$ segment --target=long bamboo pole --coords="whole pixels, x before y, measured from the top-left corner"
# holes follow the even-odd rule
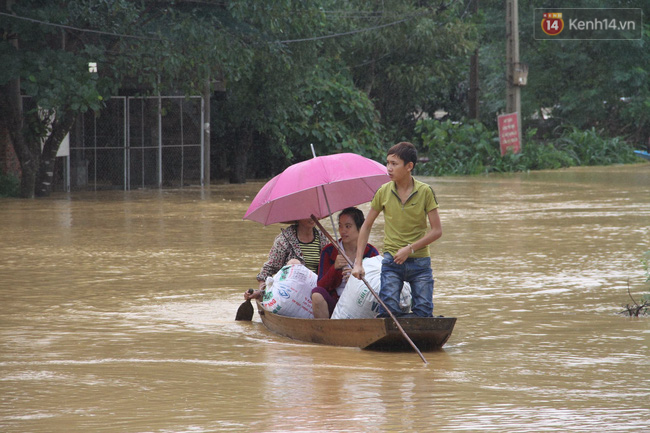
[[[388,308],[378,295],[372,288],[365,278],[361,279],[372,294],[390,316],[403,336],[417,353],[425,364],[429,364],[421,352],[404,330],[392,312]],[[311,217],[321,231],[337,249],[339,253],[343,256],[351,267],[355,266],[347,256],[344,251],[320,223],[316,217],[312,213]]]

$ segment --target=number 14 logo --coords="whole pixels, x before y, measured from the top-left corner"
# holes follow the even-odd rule
[[[564,27],[564,23],[562,17],[562,13],[544,13],[543,18],[541,24],[542,30],[547,34],[551,36],[555,36],[561,33]]]

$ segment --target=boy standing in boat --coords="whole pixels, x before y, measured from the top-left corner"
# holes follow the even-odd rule
[[[365,274],[362,263],[362,251],[368,242],[373,223],[383,210],[385,223],[384,253],[382,263],[380,297],[395,316],[402,315],[399,305],[399,297],[404,282],[410,282],[413,302],[412,311],[416,317],[433,317],[433,281],[429,249],[428,245],[441,237],[442,231],[435,194],[430,186],[413,178],[412,171],[417,160],[417,151],[412,143],[402,142],[390,148],[387,155],[387,170],[391,181],[381,186],[376,193],[371,203],[371,208],[359,232],[357,254],[352,275],[360,280]],[[379,317],[389,316],[381,306]],[[427,219],[431,228],[427,233]]]

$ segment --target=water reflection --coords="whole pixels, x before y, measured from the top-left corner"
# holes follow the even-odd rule
[[[0,375],[0,429],[4,432],[72,432],[76,431],[195,432],[521,431],[640,431],[648,426],[650,323],[647,319],[627,319],[616,314],[628,300],[627,289],[636,295],[646,289],[640,258],[650,247],[650,171],[647,164],[484,177],[428,179],[440,200],[444,236],[433,248],[436,313],[459,318],[445,351],[426,353],[426,367],[415,353],[381,353],[295,343],[266,331],[256,316],[252,323],[234,322],[234,315],[280,228],[240,220],[262,183],[214,186],[208,190],[106,192],[55,196],[44,200],[0,200]],[[380,219],[369,241],[381,248]]]

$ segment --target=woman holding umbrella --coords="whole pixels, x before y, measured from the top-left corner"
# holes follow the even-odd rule
[[[360,155],[349,153],[342,153],[317,157],[291,165],[266,183],[253,200],[243,218],[268,225],[289,220],[293,218],[300,220],[277,237],[269,254],[269,259],[265,264],[257,277],[260,288],[264,287],[266,277],[275,273],[291,259],[295,259],[310,266],[305,255],[304,243],[311,243],[318,235],[319,252],[326,243],[327,238],[314,228],[315,224],[310,217],[324,218],[341,209],[370,201],[379,187],[390,180],[384,165]],[[251,294],[246,292],[245,299],[258,298],[260,294],[259,290]]]
[[[252,299],[261,297],[260,290],[265,287],[266,278],[275,274],[285,265],[298,264],[303,264],[314,273],[318,272],[321,251],[327,243],[327,239],[315,226],[315,222],[310,218],[299,220],[284,230],[276,237],[273,245],[269,253],[268,259],[261,269],[257,277],[258,285],[258,289],[252,293],[245,292],[245,299]]]

